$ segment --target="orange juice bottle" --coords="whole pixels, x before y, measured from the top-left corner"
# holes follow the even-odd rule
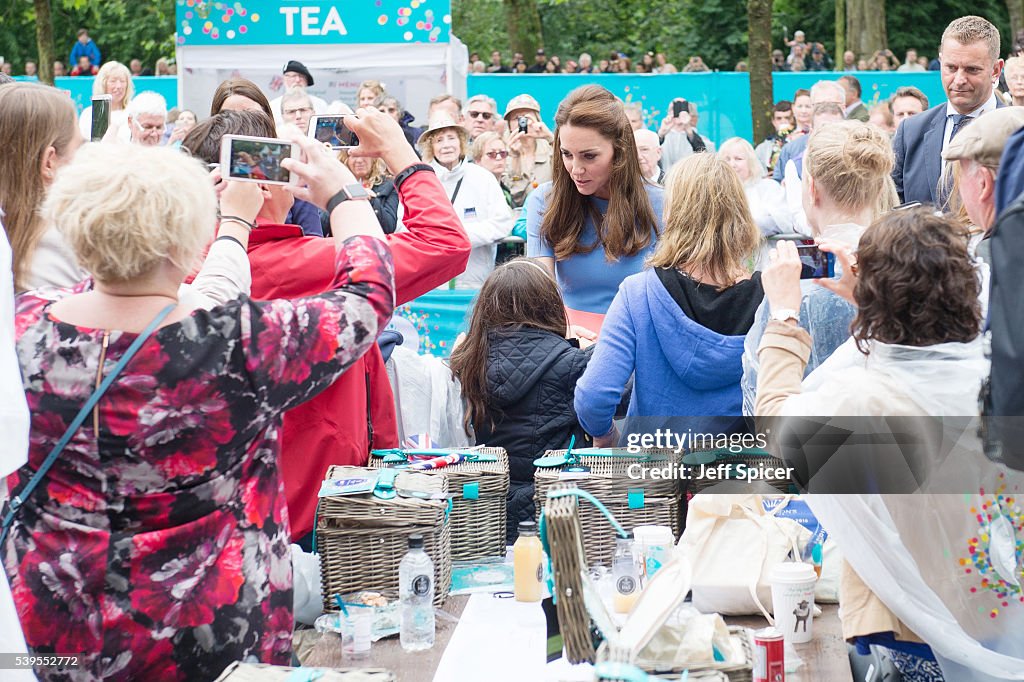
[[[632,549],[633,538],[631,533],[627,533],[627,537],[617,537],[616,546],[612,561],[612,572],[615,588],[613,605],[615,613],[630,613],[640,593],[640,583],[638,569],[633,556]]]
[[[519,523],[519,535],[513,547],[514,589],[515,600],[525,602],[538,602],[541,598],[543,575],[543,551],[541,542],[538,536],[536,523],[531,521],[524,521]]]

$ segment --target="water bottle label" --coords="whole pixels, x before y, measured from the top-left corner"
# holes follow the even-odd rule
[[[631,576],[620,576],[616,582],[616,588],[618,593],[624,595],[632,594],[637,589],[636,580]]]
[[[412,580],[412,593],[416,596],[425,596],[429,593],[431,585],[431,578],[426,575],[419,575]]]
[[[538,582],[543,582],[543,564],[538,562],[536,574]]]

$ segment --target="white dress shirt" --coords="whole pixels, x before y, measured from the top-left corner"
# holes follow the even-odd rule
[[[961,114],[953,107],[951,103],[947,102],[946,113],[946,121],[943,140],[942,152],[948,147],[954,124],[954,116]],[[990,97],[984,104],[966,115],[972,119],[996,109],[998,104],[994,90]]]

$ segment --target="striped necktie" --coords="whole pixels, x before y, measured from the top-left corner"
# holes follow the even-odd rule
[[[951,143],[952,141],[960,130],[972,120],[971,116],[959,114],[952,115],[953,125],[949,140]]]

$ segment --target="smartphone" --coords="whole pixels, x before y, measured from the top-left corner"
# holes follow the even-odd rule
[[[678,118],[683,111],[689,111],[688,102],[684,99],[683,99],[673,101],[673,117]]]
[[[346,124],[346,119],[355,115],[349,114],[339,114],[337,115],[316,115],[311,118],[308,131],[308,136],[323,144],[327,144],[334,150],[350,149],[359,145],[358,137]]]
[[[528,133],[529,125],[530,121],[528,117],[524,116],[520,116],[518,119],[518,126],[519,132],[524,133]]]
[[[92,96],[92,108],[91,141],[100,141],[105,135],[109,127],[112,96],[108,94]]]
[[[816,244],[798,244],[797,249],[801,264],[801,279],[832,278],[835,274],[835,258],[834,254],[820,250]]]
[[[279,139],[243,136],[225,135],[222,140],[220,163],[220,169],[229,169],[225,179],[284,185],[293,183],[292,174],[281,166],[281,162],[286,159],[299,157],[299,147],[288,141]]]
[[[919,207],[922,205],[920,201],[910,201],[912,202],[907,202],[894,207],[893,210],[904,210]]]

